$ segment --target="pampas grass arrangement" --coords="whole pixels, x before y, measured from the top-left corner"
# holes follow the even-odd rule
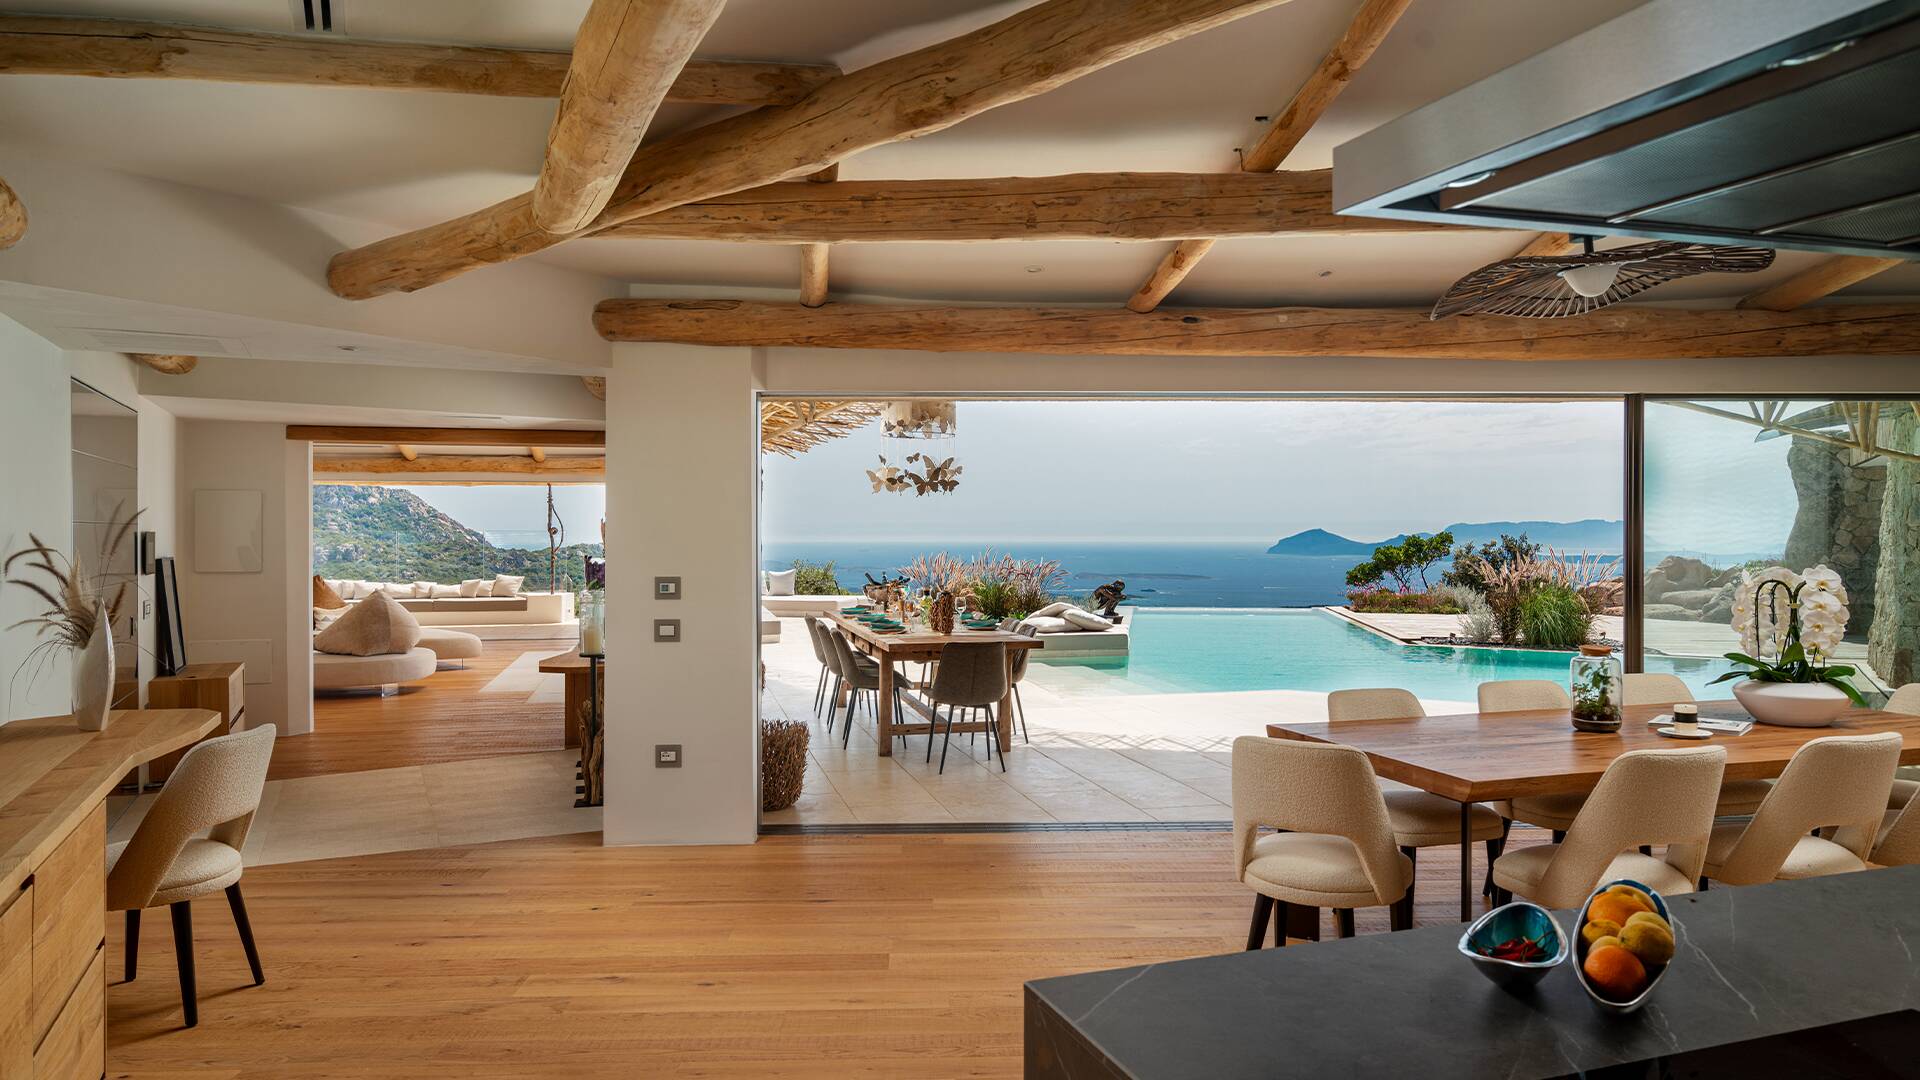
[[[31,664],[36,675],[59,649],[83,650],[94,632],[99,616],[103,611],[110,624],[118,619],[128,591],[128,582],[122,581],[107,596],[97,590],[83,558],[77,554],[70,558],[29,533],[30,545],[10,555],[0,567],[7,584],[23,587],[37,595],[48,606],[40,615],[18,621],[8,628],[33,627],[40,640],[21,662],[22,669]],[[98,566],[112,567],[142,512],[120,520],[124,504],[115,507],[107,537],[98,556]]]
[[[804,777],[808,759],[809,729],[802,720],[763,720],[761,750],[762,807],[764,811],[783,810],[795,804],[803,792]]]

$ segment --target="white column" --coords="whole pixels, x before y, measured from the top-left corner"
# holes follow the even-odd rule
[[[758,810],[757,701],[759,636],[757,587],[758,413],[755,395],[763,380],[754,349],[622,344],[614,346],[606,398],[608,604],[604,837],[607,844],[750,843],[756,837]],[[655,767],[655,746],[676,743],[684,749],[680,768]],[[668,601],[654,597],[654,578],[680,577],[683,599]],[[678,619],[681,640],[670,644],[653,641],[656,619]]]

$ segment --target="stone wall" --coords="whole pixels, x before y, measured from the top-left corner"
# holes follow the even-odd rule
[[[1850,595],[1852,636],[1865,636],[1874,616],[1882,532],[1882,503],[1887,485],[1887,471],[1879,460],[1860,468],[1849,465],[1850,449],[1796,436],[1788,455],[1788,465],[1798,498],[1798,510],[1784,551],[1784,565],[1799,572],[1822,562],[1839,573]]]
[[[1920,653],[1920,620],[1909,606],[1920,601],[1920,463],[1888,458],[1879,532],[1878,582],[1880,595],[1889,599],[1875,611],[1869,633],[1869,662],[1890,688],[1916,680],[1916,655]],[[1904,409],[1884,414],[1880,431],[1883,446],[1920,453],[1919,425],[1912,410]]]

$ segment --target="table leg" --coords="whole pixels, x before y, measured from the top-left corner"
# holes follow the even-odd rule
[[[1464,802],[1460,804],[1460,845],[1461,861],[1460,884],[1460,914],[1463,922],[1471,921],[1473,914],[1472,908],[1474,876],[1472,870],[1473,845],[1472,838],[1472,803]]]
[[[883,654],[879,659],[878,687],[875,712],[879,756],[892,756],[892,746],[894,711],[893,687],[895,674],[893,665]]]
[[[569,672],[563,676],[564,690],[563,744],[565,748],[577,748],[580,744],[581,711],[585,701],[585,674]]]

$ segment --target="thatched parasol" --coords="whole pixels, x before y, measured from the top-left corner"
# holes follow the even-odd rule
[[[764,452],[774,452],[793,457],[829,440],[846,436],[870,423],[881,415],[882,407],[880,403],[859,401],[768,400],[761,404],[761,447]]]

